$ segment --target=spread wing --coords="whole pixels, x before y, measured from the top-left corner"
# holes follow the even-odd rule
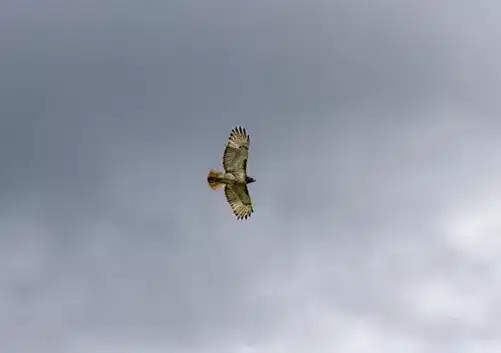
[[[246,219],[250,217],[253,211],[252,202],[246,184],[234,184],[225,186],[225,194],[227,201],[230,205],[237,219]]]
[[[246,132],[245,128],[237,127],[232,130],[224,152],[222,164],[226,172],[234,174],[238,179],[245,179],[246,174],[246,170],[250,140],[249,136]]]

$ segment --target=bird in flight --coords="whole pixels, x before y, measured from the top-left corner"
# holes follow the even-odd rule
[[[247,175],[247,164],[250,139],[245,129],[241,127],[236,127],[232,130],[223,154],[222,161],[224,172],[219,172],[213,169],[210,170],[207,179],[209,185],[214,191],[224,185],[224,191],[226,199],[238,220],[249,218],[253,212],[253,208],[247,185],[256,181]]]

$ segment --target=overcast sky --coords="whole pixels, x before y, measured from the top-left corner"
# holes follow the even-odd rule
[[[329,1],[239,0],[97,1],[2,0],[0,4],[0,345],[1,353],[422,353],[496,353],[501,351],[501,46],[500,1],[364,0]],[[242,125],[252,135],[248,171],[258,181],[249,187],[256,211],[248,221],[236,221],[221,190],[213,191],[205,183],[209,168],[219,168],[222,151],[232,127]]]

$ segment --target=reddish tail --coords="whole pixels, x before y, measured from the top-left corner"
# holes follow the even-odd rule
[[[216,170],[212,169],[211,169],[208,174],[207,180],[209,187],[210,187],[214,190],[215,190],[222,186],[223,184],[218,181],[219,180],[218,175],[219,174]]]

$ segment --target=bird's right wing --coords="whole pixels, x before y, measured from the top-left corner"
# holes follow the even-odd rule
[[[249,194],[247,186],[244,184],[235,184],[229,185],[225,185],[225,194],[227,201],[232,209],[237,219],[246,219],[250,217],[253,211],[252,203],[251,198]]]

